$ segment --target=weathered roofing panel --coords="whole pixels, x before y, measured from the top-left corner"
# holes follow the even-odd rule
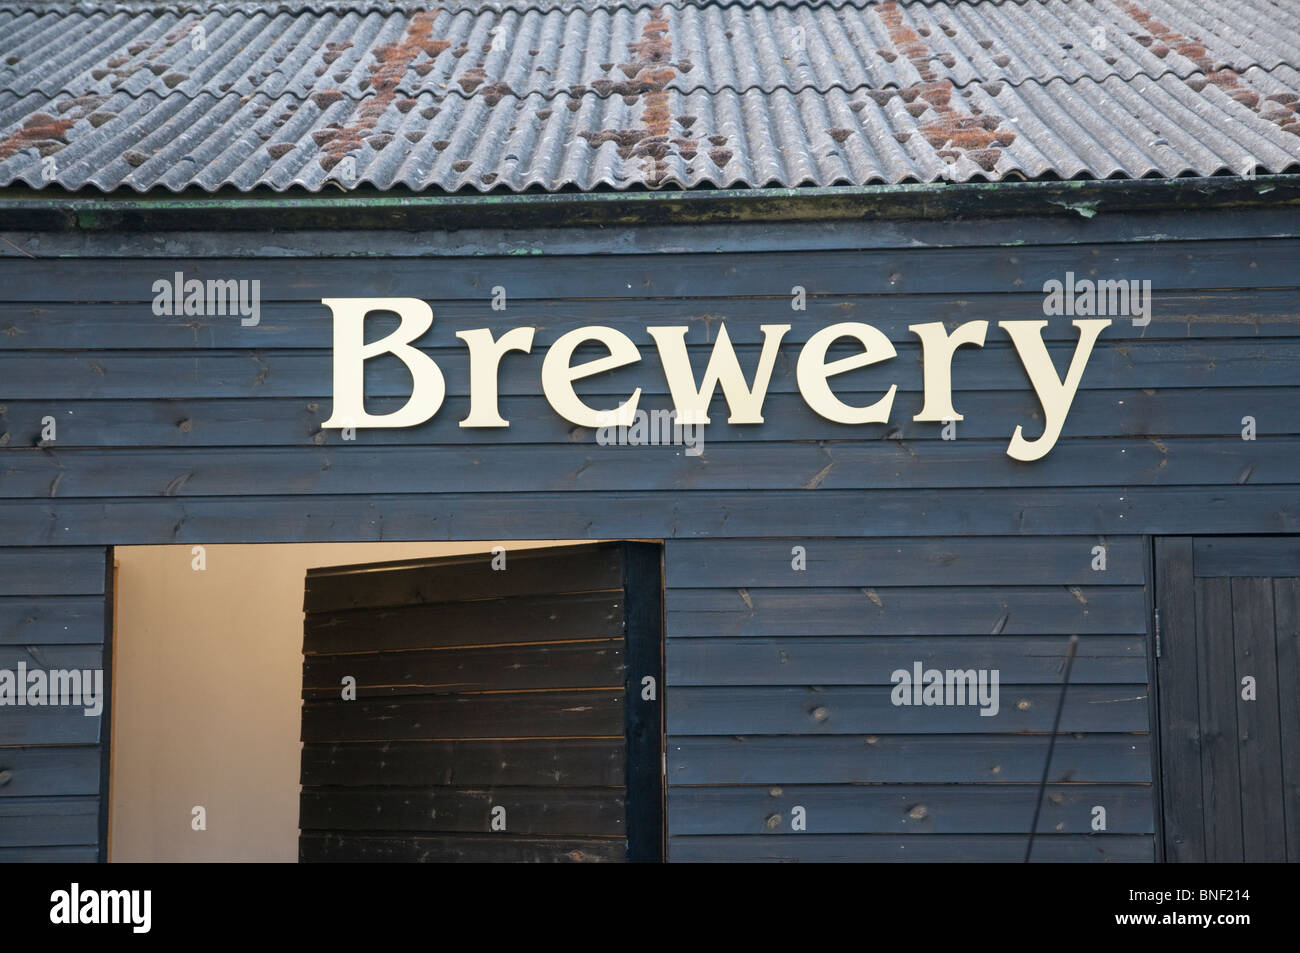
[[[69,4],[42,15],[22,4],[0,5],[0,182],[102,188],[349,188],[362,184],[429,189],[751,186],[1086,176],[1101,177],[1283,171],[1300,165],[1300,74],[1300,15],[1268,0],[1227,0],[1208,14],[1193,0],[1053,0],[954,4],[865,2],[857,4],[543,4],[448,6],[416,12],[399,3],[225,5]]]
[[[519,95],[536,92],[549,96],[588,89],[604,95],[642,92],[655,79],[639,75],[657,66],[667,68],[661,86],[679,91],[816,89],[906,86],[928,78],[944,78],[963,86],[976,81],[1039,80],[1174,75],[1224,68],[1275,67],[1300,48],[1300,15],[1278,18],[1246,35],[1215,36],[1169,45],[1145,31],[1158,20],[1134,18],[1135,5],[1121,0],[1098,0],[1094,3],[977,3],[949,8],[881,3],[864,6],[751,9],[733,5],[616,7],[593,11],[428,11],[417,18],[399,13],[300,14],[194,12],[183,16],[118,13],[71,14],[0,11],[0,56],[10,68],[0,74],[0,87],[15,92],[102,94],[121,89],[132,94],[291,93],[303,98],[328,87],[358,98],[374,91],[370,66],[382,61],[391,68],[398,93],[472,93],[484,86]]]

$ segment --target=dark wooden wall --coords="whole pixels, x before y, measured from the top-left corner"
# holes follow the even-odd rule
[[[102,715],[90,718],[80,706],[0,707],[0,860],[71,861],[103,860],[104,806],[99,796],[107,777],[108,703]],[[30,670],[72,669],[94,670],[106,668],[105,635],[112,604],[105,547],[48,547],[0,547],[0,668],[14,673],[21,662]],[[106,670],[103,689],[109,691],[112,679]]]
[[[13,254],[0,261],[0,524],[8,547],[106,546],[110,544],[545,538],[665,538],[670,859],[1020,857],[1067,636],[1083,637],[1034,857],[1143,860],[1155,856],[1147,650],[1150,534],[1286,533],[1300,525],[1300,230],[1293,215],[1283,210],[993,223],[790,226],[590,234],[561,240],[583,254],[455,257],[417,235],[48,237],[35,260]],[[589,322],[624,328],[642,349],[643,362],[579,385],[581,393],[623,396],[639,384],[645,408],[666,407],[666,387],[645,324],[688,324],[698,374],[721,321],[751,367],[763,323],[791,323],[760,427],[710,426],[702,458],[672,447],[606,448],[553,413],[539,392],[541,353],[560,333]],[[992,326],[984,349],[962,349],[954,363],[958,440],[909,419],[921,407],[920,353],[909,322],[1042,318],[1042,282],[1065,273],[1152,281],[1153,323],[1138,329],[1122,317],[1101,336],[1058,446],[1042,462],[1016,463],[1004,451],[1017,422],[1032,435],[1041,411],[1005,334]],[[407,295],[429,300],[437,317],[425,343],[446,374],[449,398],[435,420],[411,430],[363,432],[354,443],[318,428],[330,411],[330,320],[322,296]],[[847,427],[822,421],[803,404],[793,378],[799,343],[825,324],[866,320],[897,342],[898,359],[837,378],[837,391],[864,396],[900,385],[890,425]],[[1002,714],[981,720],[972,709],[900,709],[888,704],[888,673],[913,661],[1002,670]],[[466,408],[466,359],[455,330],[538,325],[534,354],[508,356],[501,376],[506,432],[457,428]],[[180,270],[188,277],[260,279],[262,325],[243,329],[236,318],[154,317],[151,282]],[[400,364],[379,360],[368,374],[368,393],[400,400],[408,381]],[[1047,332],[1059,369],[1073,349],[1070,318],[1053,318]],[[53,569],[5,590],[27,595],[62,583]],[[42,416],[58,419],[58,443],[39,447]],[[1108,806],[1108,831],[1090,834],[1090,807]],[[793,806],[807,808],[807,832],[789,830]],[[808,310],[790,310],[793,285],[807,288]],[[1108,570],[1091,569],[1093,546],[1107,546]],[[807,571],[790,569],[794,545],[807,547]],[[322,258],[282,257],[318,240]],[[508,292],[508,311],[489,309],[495,285]],[[1257,418],[1258,440],[1240,439],[1245,415]],[[31,794],[77,793],[48,780]],[[14,740],[36,744],[35,727]]]

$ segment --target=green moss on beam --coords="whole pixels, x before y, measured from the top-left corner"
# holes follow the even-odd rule
[[[1300,206],[1300,175],[1047,182],[983,182],[739,190],[451,195],[368,190],[339,195],[273,191],[107,195],[18,188],[0,189],[0,211],[9,230],[80,231],[370,229],[431,229],[650,225],[747,222],[864,220],[939,220],[1031,215],[1046,216],[1106,215],[1113,212],[1185,209]]]

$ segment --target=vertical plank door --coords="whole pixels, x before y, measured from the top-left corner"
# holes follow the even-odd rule
[[[1300,537],[1206,537],[1157,539],[1157,601],[1160,624],[1157,665],[1159,700],[1164,856],[1167,861],[1220,862],[1300,861],[1300,669],[1296,663],[1300,641]]]

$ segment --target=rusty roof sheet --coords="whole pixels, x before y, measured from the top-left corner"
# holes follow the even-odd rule
[[[309,2],[264,4],[0,3],[0,183],[117,189],[358,187],[458,190],[866,184],[872,182],[1277,172],[1300,168],[1300,9],[1278,0],[1221,0],[1210,13],[1198,0],[1035,0],[1029,2],[689,3],[453,3],[427,9],[418,4]]]

